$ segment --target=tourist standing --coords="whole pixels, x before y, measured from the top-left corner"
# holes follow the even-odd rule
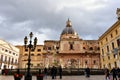
[[[61,66],[58,68],[60,79],[62,79],[62,67]]]
[[[55,77],[55,68],[54,65],[51,69],[51,74],[53,80]]]
[[[57,72],[57,67],[55,67],[55,78],[56,80]]]
[[[45,78],[47,79],[47,77],[48,71],[46,67],[44,69]]]
[[[85,75],[88,79],[90,76],[90,70],[88,66],[85,70]]]
[[[113,77],[113,80],[115,79],[116,80],[117,80],[117,69],[115,68],[114,67],[111,71]]]
[[[110,78],[109,73],[109,69],[107,68],[106,67],[104,71],[105,75],[105,79],[108,80]]]
[[[118,80],[120,80],[120,68],[117,69]]]

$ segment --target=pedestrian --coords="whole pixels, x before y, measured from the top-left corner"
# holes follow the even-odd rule
[[[55,68],[54,65],[51,69],[51,74],[53,80],[55,77]]]
[[[62,67],[61,66],[58,68],[60,79],[62,79]]]
[[[117,69],[115,68],[114,67],[111,71],[113,78],[113,80],[116,79],[117,80]]]
[[[85,75],[88,79],[90,76],[90,70],[88,66],[85,70]]]
[[[55,74],[54,78],[56,79],[57,73],[57,67],[55,67]]]
[[[105,79],[108,80],[110,78],[109,69],[107,68],[106,67],[104,71],[105,75]]]
[[[46,67],[44,69],[45,78],[47,79],[47,77],[48,71]]]
[[[117,69],[118,80],[120,80],[120,68]]]

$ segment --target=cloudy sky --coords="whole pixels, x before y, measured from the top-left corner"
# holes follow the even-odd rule
[[[46,40],[58,40],[60,39],[60,35],[63,29],[65,28],[67,19],[69,18],[71,20],[72,24],[72,26],[77,33],[78,33],[79,37],[85,40],[97,39],[111,26],[117,21],[116,10],[118,8],[120,8],[120,1],[118,0],[0,0],[0,39],[2,39],[12,44],[17,45],[23,45],[24,43],[24,37],[29,35],[30,32],[33,32],[35,38],[35,35],[38,39],[38,44],[43,44],[43,41]]]

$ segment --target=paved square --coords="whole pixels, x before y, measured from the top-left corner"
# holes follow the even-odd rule
[[[44,78],[43,80],[105,80],[105,79],[104,75],[91,75],[90,78],[86,78],[83,74],[82,76],[63,76],[62,79],[59,79],[59,77],[58,75],[56,79],[51,79],[51,76],[48,76],[47,79]],[[13,76],[2,76],[1,74],[0,79],[1,80],[14,80]],[[34,76],[33,75],[32,80],[36,80],[36,77]],[[23,78],[20,80],[24,80],[24,76]]]

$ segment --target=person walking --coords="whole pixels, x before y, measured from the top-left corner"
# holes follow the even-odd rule
[[[107,68],[106,67],[104,71],[105,75],[105,79],[108,80],[110,78],[109,74],[110,76],[109,71],[109,69]]]
[[[44,69],[45,78],[47,79],[47,77],[48,71],[46,67]]]
[[[120,80],[120,70],[119,66],[117,70],[118,80]]]
[[[58,68],[59,74],[60,79],[62,79],[62,68],[61,66]]]
[[[57,72],[57,67],[55,67],[55,73],[54,77],[56,80]]]
[[[88,79],[90,76],[90,70],[88,66],[85,70],[85,75]]]
[[[117,80],[117,69],[115,68],[114,67],[111,71],[113,77],[113,80],[115,79],[116,80]]]
[[[53,80],[55,77],[55,68],[54,65],[51,69],[51,74]]]

